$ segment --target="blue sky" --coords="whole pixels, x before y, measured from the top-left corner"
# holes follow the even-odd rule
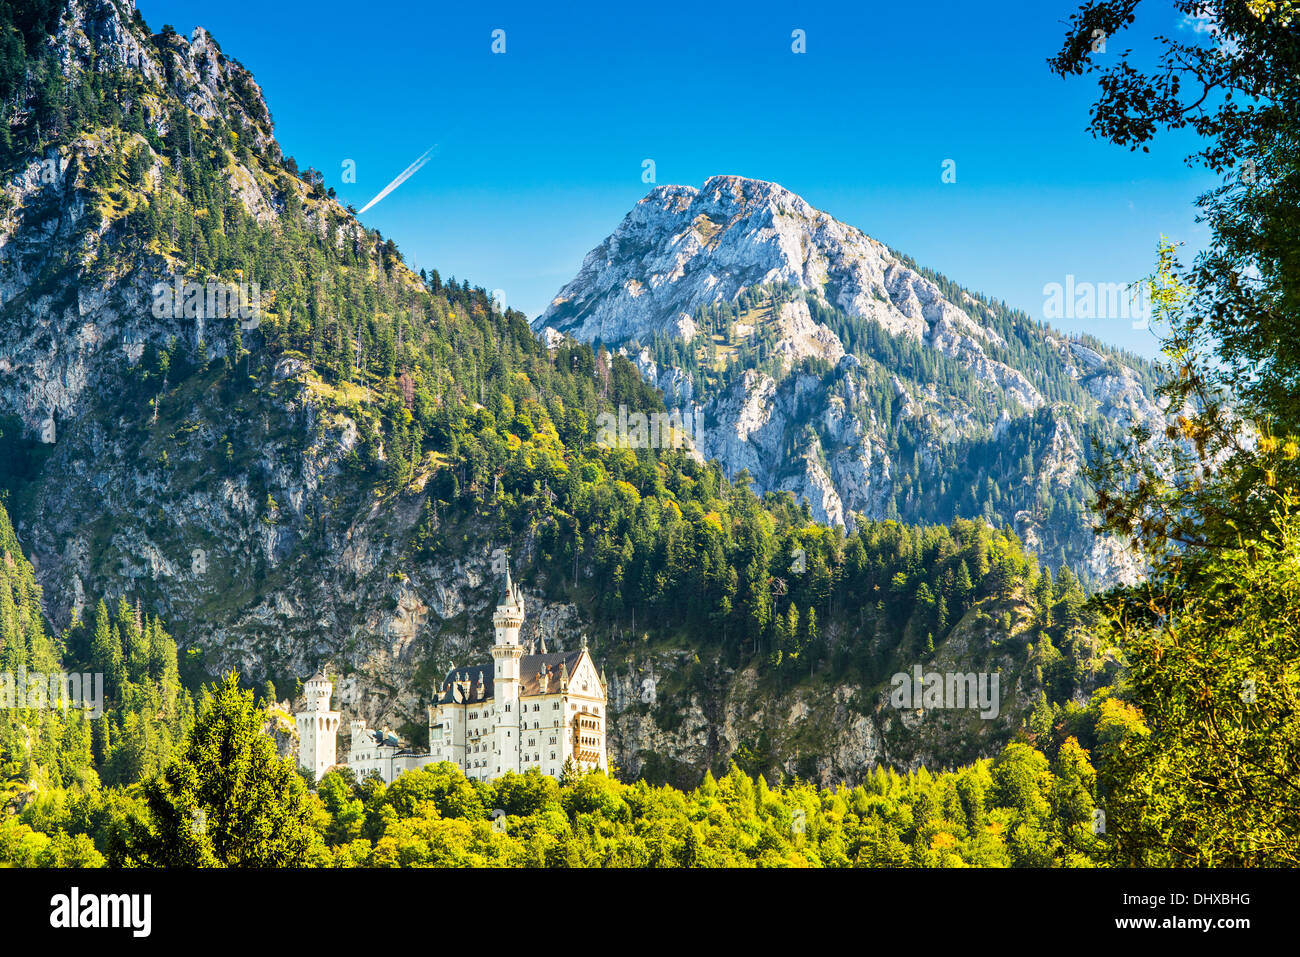
[[[817,206],[965,285],[1044,318],[1045,283],[1134,281],[1150,272],[1161,233],[1197,247],[1207,235],[1194,221],[1193,199],[1215,180],[1183,162],[1194,145],[1187,137],[1163,139],[1144,155],[1095,141],[1085,129],[1096,81],[1056,78],[1044,62],[1059,47],[1072,0],[995,5],[958,2],[807,4],[478,4],[318,2],[286,5],[240,0],[138,0],[151,29],[208,27],[225,52],[251,69],[265,92],[284,151],[323,172],[342,200],[359,208],[428,148],[437,145],[431,161],[362,218],[398,243],[408,260],[504,293],[508,304],[535,316],[650,186],[642,181],[643,159],[654,159],[657,182],[699,185],[712,174],[730,173],[779,182]],[[1124,318],[1055,321],[1149,356],[1155,339]],[[1144,23],[1125,45],[1184,28],[1167,19]],[[806,31],[806,54],[790,50],[795,29]],[[505,30],[505,54],[490,51],[495,29]],[[955,160],[956,183],[942,183],[943,162]],[[341,182],[344,161],[355,161],[356,183]]]

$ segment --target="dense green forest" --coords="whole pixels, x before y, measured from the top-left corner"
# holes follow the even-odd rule
[[[787,496],[754,496],[744,474],[732,480],[683,452],[605,448],[596,442],[595,417],[613,407],[662,411],[662,401],[624,357],[570,342],[548,351],[518,312],[500,312],[482,288],[406,268],[394,244],[361,227],[331,199],[318,174],[279,154],[249,89],[237,89],[230,111],[205,122],[138,72],[83,70],[64,77],[35,41],[26,43],[26,82],[9,88],[28,107],[9,144],[7,168],[56,148],[69,163],[67,177],[90,198],[80,231],[105,229],[93,260],[44,256],[35,282],[1,308],[13,319],[41,294],[69,295],[83,276],[105,278],[127,268],[259,285],[263,312],[255,329],[210,322],[201,338],[149,339],[122,389],[99,399],[142,474],[178,484],[208,483],[215,474],[258,474],[259,444],[271,436],[308,447],[315,436],[291,433],[273,418],[279,369],[292,368],[322,410],[318,430],[347,415],[359,436],[345,466],[356,482],[388,500],[417,499],[423,514],[403,548],[414,561],[464,547],[467,540],[516,542],[521,574],[545,595],[589,610],[606,656],[663,636],[717,652],[728,666],[754,665],[775,690],[814,677],[873,685],[936,648],[965,614],[1008,620],[1007,606],[1024,603],[1033,622],[1015,638],[1043,692],[1035,724],[1049,752],[1064,739],[1050,723],[1068,712],[1073,733],[1094,736],[1096,717],[1074,702],[1111,678],[1084,628],[1084,592],[1067,569],[1052,575],[1011,536],[974,521],[926,528],[867,522],[850,535],[818,525]],[[110,855],[142,789],[176,760],[207,674],[198,646],[180,655],[158,619],[141,613],[141,596],[107,595],[56,638],[45,637],[32,575],[14,539],[12,574],[30,635],[11,652],[14,666],[104,672],[109,706],[105,718],[17,711],[3,715],[6,776],[13,860],[54,862]],[[22,504],[42,465],[42,449],[6,422],[4,490]],[[285,514],[264,487],[253,486],[262,522],[296,522],[298,537],[323,549],[334,513]],[[280,207],[272,227],[258,222],[230,187],[236,164],[251,171]],[[197,405],[247,411],[262,428],[216,432],[188,411]],[[37,193],[18,215],[32,228],[49,217],[58,198]],[[255,600],[266,570],[222,589],[231,603]],[[20,20],[6,6],[6,36],[40,36],[47,20]],[[751,775],[772,774],[772,758],[759,747],[735,755]],[[269,672],[243,676],[274,702],[274,681],[291,688],[295,675]],[[182,41],[166,28],[151,40],[165,65]]]
[[[194,702],[179,681],[176,646],[156,618],[147,618],[121,599],[113,612],[100,600],[90,621],[78,622],[57,640],[47,632],[40,605],[40,593],[30,563],[25,560],[7,514],[0,508],[0,675],[0,797],[4,802],[4,827],[9,836],[39,832],[41,836],[26,841],[27,852],[10,848],[4,859],[51,866],[92,863],[101,859],[89,835],[98,831],[114,814],[125,788],[161,771],[194,723]],[[71,673],[100,673],[103,678],[102,715],[79,707],[91,694],[56,706],[47,676]],[[19,678],[32,679],[42,675],[42,698],[24,700]],[[28,822],[15,832],[14,825],[23,818]],[[33,848],[39,848],[39,857],[27,856]]]
[[[1102,631],[1121,646],[1128,664],[1126,695],[1140,714],[1140,725],[1100,771],[1117,860],[1141,866],[1300,864],[1300,708],[1300,632],[1295,613],[1300,575],[1300,356],[1296,351],[1300,301],[1300,83],[1300,5],[1292,0],[1228,0],[1215,4],[1213,37],[1155,37],[1140,68],[1094,56],[1097,31],[1126,44],[1138,3],[1086,2],[1072,15],[1061,50],[1048,64],[1061,77],[1089,76],[1098,84],[1088,126],[1097,138],[1134,151],[1189,126],[1197,133],[1189,163],[1219,180],[1197,200],[1198,221],[1207,224],[1209,238],[1188,263],[1178,241],[1161,236],[1150,281],[1154,318],[1172,374],[1157,392],[1176,414],[1164,429],[1137,430],[1129,447],[1099,455],[1091,470],[1101,528],[1129,538],[1149,563],[1149,574],[1139,585],[1100,596],[1095,603]]]
[[[278,757],[266,727],[276,721],[274,709],[241,690],[234,676],[206,693],[200,715],[175,758],[155,776],[126,788],[102,787],[91,770],[66,785],[19,791],[19,810],[0,819],[0,863],[22,866],[168,866],[829,867],[1092,866],[1105,860],[1106,842],[1094,816],[1096,776],[1086,751],[1070,736],[1049,757],[1027,742],[1009,744],[998,756],[955,771],[899,774],[879,767],[863,786],[820,790],[797,782],[769,783],[734,766],[718,779],[710,774],[692,791],[617,781],[602,772],[567,773],[558,781],[535,772],[472,783],[452,764],[429,765],[385,786],[377,776],[358,782],[347,768],[329,772],[312,790],[290,760]],[[1129,717],[1116,701],[1099,706],[1102,747],[1127,733]]]
[[[1095,773],[1076,735],[1104,747],[1123,726],[1124,708],[1102,691],[1088,709],[1035,712],[999,758],[952,772],[898,774],[879,767],[864,786],[824,791],[789,780],[774,786],[737,768],[688,792],[592,775],[555,780],[534,775],[471,783],[452,765],[440,765],[405,776],[387,788],[376,779],[355,782],[346,770],[330,773],[311,794],[288,760],[277,757],[270,733],[290,724],[268,688],[258,705],[233,682],[210,691],[197,721],[191,694],[179,685],[176,647],[156,619],[143,618],[122,598],[111,612],[101,600],[92,615],[55,640],[44,626],[35,579],[4,512],[0,509],[0,663],[7,672],[103,671],[108,691],[104,716],[18,706],[0,710],[0,755],[6,812],[0,820],[0,861],[27,866],[95,866],[106,862],[249,863],[265,852],[277,863],[329,866],[451,865],[672,866],[914,866],[1083,864],[1101,848],[1091,829]],[[987,588],[1025,556],[996,555],[988,528],[966,525],[967,550],[946,530],[909,530],[887,523],[857,539],[864,579],[891,583],[894,597],[906,591],[908,567],[931,570],[940,590],[934,600],[913,608],[929,625],[942,621],[945,594],[953,597],[953,611],[980,599],[966,560]],[[186,790],[191,806],[178,818],[167,782],[196,774],[216,775],[233,763],[230,749],[249,749],[248,764],[277,775],[295,803],[265,812],[300,822],[297,850],[209,847],[203,839],[160,840],[158,828],[189,826],[198,807],[205,821],[221,819],[211,787]],[[1045,574],[1037,579],[1044,625],[1038,647],[1050,647],[1050,621],[1069,619],[1083,595],[1075,591],[1056,592]],[[1055,670],[1048,683],[1075,681],[1058,656],[1043,659]],[[797,660],[808,633],[795,626],[788,654]],[[224,757],[205,766],[200,756],[217,748]],[[490,816],[498,807],[506,813],[504,829]],[[892,600],[887,607],[898,617],[907,606]]]

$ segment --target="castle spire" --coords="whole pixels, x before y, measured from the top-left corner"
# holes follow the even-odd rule
[[[504,565],[504,593],[493,617],[497,646],[519,646],[521,653],[523,648],[519,641],[520,631],[525,613],[522,593],[518,585],[514,583],[510,573],[508,561]]]
[[[520,588],[513,580],[510,569],[508,558],[503,560],[503,586],[502,593],[499,603],[499,607],[518,608],[522,610],[523,600]]]

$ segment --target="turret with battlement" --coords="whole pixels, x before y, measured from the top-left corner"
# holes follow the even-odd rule
[[[299,764],[312,773],[317,781],[336,763],[337,738],[340,722],[340,713],[329,709],[334,686],[321,670],[304,684],[305,700],[305,710],[295,713],[296,724],[299,736]]]

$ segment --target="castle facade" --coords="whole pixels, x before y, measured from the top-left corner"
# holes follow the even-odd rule
[[[495,643],[491,650],[492,662],[452,669],[436,692],[428,714],[428,752],[406,749],[390,730],[371,731],[363,720],[352,720],[350,749],[346,766],[353,768],[359,781],[373,772],[389,784],[404,771],[443,761],[455,764],[472,780],[490,780],[511,771],[522,773],[532,768],[558,779],[568,762],[576,769],[606,768],[607,684],[584,643],[577,651],[548,653],[543,639],[539,649],[522,646],[519,637],[525,614],[523,595],[506,568],[503,594],[494,615]],[[328,709],[333,686],[321,673],[308,682],[307,710],[296,715],[300,737],[299,762],[319,779],[334,763],[339,713]]]

